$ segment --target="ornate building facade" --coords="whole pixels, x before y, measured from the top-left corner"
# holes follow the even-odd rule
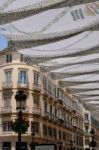
[[[96,150],[98,150],[99,146],[99,120],[96,116],[92,115],[90,111],[86,110],[85,109],[84,117],[85,115],[84,124],[84,132],[85,130],[84,135],[84,149],[86,150],[90,150],[90,148],[89,144],[91,140],[92,140],[91,135],[90,133],[93,128],[95,132],[94,139],[95,143],[96,141],[96,147],[93,148]]]
[[[63,88],[59,87],[57,80],[52,80],[49,75],[45,72],[41,71],[40,67],[36,66],[30,66],[26,64],[23,60],[21,55],[17,52],[10,52],[7,50],[3,50],[0,54],[0,95],[1,99],[0,100],[1,105],[0,110],[0,149],[5,150],[5,149],[10,150],[15,150],[17,144],[18,138],[17,140],[18,135],[12,131],[12,123],[17,117],[16,102],[15,98],[16,92],[20,90],[25,92],[27,94],[27,98],[25,106],[25,110],[23,112],[23,118],[29,122],[29,127],[27,133],[22,135],[22,142],[24,147],[30,149],[30,144],[32,140],[31,134],[34,129],[35,133],[35,142],[40,144],[45,143],[53,143],[57,145],[57,150],[69,150],[72,146],[76,150],[84,150],[84,132],[85,122],[84,113],[85,111],[83,106],[71,93],[68,89]]]

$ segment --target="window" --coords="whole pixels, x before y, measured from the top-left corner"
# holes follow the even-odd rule
[[[36,72],[35,70],[34,75],[34,84],[37,85],[38,85],[39,81],[39,72]]]
[[[3,150],[11,150],[11,142],[3,142]]]
[[[27,71],[23,71],[25,70],[19,72],[19,82],[22,84],[27,84],[28,80],[28,76]]]
[[[4,96],[4,107],[10,107],[11,105],[11,96]]]
[[[7,83],[11,83],[12,79],[12,71],[5,71],[5,82]]]
[[[23,150],[27,150],[27,142],[21,142],[20,145],[21,148],[20,149]],[[16,144],[16,150],[19,150],[19,143],[17,141]]]
[[[85,139],[85,145],[89,145],[90,142],[89,139]]]
[[[48,80],[48,90],[52,95],[52,85],[51,81]]]
[[[7,62],[12,62],[12,53],[11,55],[10,53],[6,55],[6,62],[9,63]]]
[[[46,77],[43,77],[43,89],[46,90],[47,90],[47,87],[48,81]]]
[[[53,85],[53,94],[56,98],[57,94],[57,89],[55,85]]]
[[[55,128],[53,128],[53,135],[56,139],[57,135],[57,132]]]
[[[88,126],[85,126],[85,133],[88,134]]]
[[[61,139],[61,129],[60,131],[59,129],[58,134],[59,139]]]
[[[55,117],[57,117],[57,108],[55,106]]]
[[[12,122],[10,121],[4,121],[2,122],[3,132],[7,132],[12,131]]]
[[[61,89],[57,88],[57,97],[62,100],[63,100],[63,91]]]
[[[20,54],[20,61],[23,61],[24,60],[23,55],[24,54]]]
[[[51,116],[52,114],[52,105],[50,103],[49,108],[49,112]]]
[[[38,95],[34,95],[33,98],[34,107],[38,108],[39,106],[40,108],[40,96]]]
[[[63,132],[63,140],[66,140],[66,132]]]
[[[31,122],[31,131],[33,132],[34,130],[35,133],[39,133],[39,131],[40,127],[39,122]]]
[[[52,127],[48,127],[48,134],[51,138],[52,136]]]
[[[43,125],[43,133],[46,137],[47,135],[47,126],[45,125]]]
[[[49,112],[49,106],[47,101],[45,101],[44,104],[44,112],[47,112],[45,113]]]
[[[87,120],[88,122],[89,118],[87,112],[85,115],[85,120]]]

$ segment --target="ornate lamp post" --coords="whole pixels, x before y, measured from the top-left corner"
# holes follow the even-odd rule
[[[73,142],[74,141],[70,140],[70,144],[71,146],[70,150],[73,150]]]
[[[23,119],[23,115],[22,110],[25,110],[25,107],[27,96],[24,92],[25,91],[18,91],[15,96],[16,101],[16,105],[17,105],[16,109],[19,110],[18,113],[18,117],[15,121],[14,123],[13,121],[12,127],[13,131],[17,132],[18,134],[18,150],[21,150],[21,134],[25,133],[27,131],[29,124],[28,122]]]
[[[32,138],[32,143],[31,141],[30,146],[31,150],[35,150],[35,140],[34,142],[35,138],[35,132],[33,127],[33,130],[31,134]]]
[[[89,145],[91,148],[92,146],[92,150],[94,150],[94,147],[96,147],[96,141],[94,140],[95,134],[94,128],[93,130],[92,128],[90,132],[92,140],[91,141]]]
[[[64,143],[63,142],[59,142],[59,150],[63,150],[63,145]]]
[[[70,144],[71,146],[70,150],[74,150],[74,141],[70,140]]]

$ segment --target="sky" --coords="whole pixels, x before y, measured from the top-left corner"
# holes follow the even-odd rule
[[[7,41],[0,33],[0,51],[1,51],[5,48],[7,48]]]

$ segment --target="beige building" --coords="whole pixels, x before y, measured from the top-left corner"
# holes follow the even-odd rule
[[[0,111],[0,150],[15,150],[17,143],[17,134],[12,131],[11,122],[17,118],[16,103],[15,97],[17,90],[23,90],[27,95],[26,106],[22,116],[29,121],[29,127],[27,133],[22,135],[22,139],[23,145],[30,149],[29,145],[32,139],[31,135],[33,128],[35,132],[35,142],[39,143],[53,143],[57,145],[58,150],[69,150],[72,146],[76,150],[84,150],[84,110],[82,105],[73,97],[68,89],[63,89],[58,86],[58,82],[54,80],[50,79],[49,75],[45,72],[41,72],[40,68],[37,66],[29,66],[23,61],[22,57],[19,53],[6,50],[0,52],[0,104],[1,102]]]
[[[85,130],[84,135],[84,149],[86,150],[90,150],[90,148],[89,144],[91,141],[92,140],[90,132],[93,128],[95,132],[94,139],[96,142],[96,147],[94,147],[94,150],[98,150],[99,148],[99,120],[96,116],[92,115],[90,111],[86,110],[84,110],[85,121],[84,122],[84,132]]]

